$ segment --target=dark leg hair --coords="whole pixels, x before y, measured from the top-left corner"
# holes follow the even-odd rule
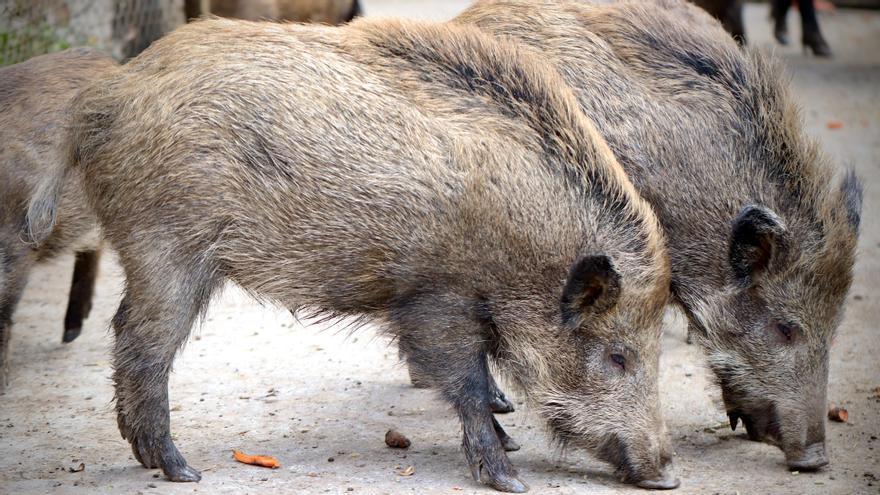
[[[195,261],[188,263],[177,256],[152,257],[150,263],[133,268],[132,257],[119,253],[127,278],[125,295],[113,321],[115,332],[114,358],[117,417],[121,435],[130,441],[135,458],[146,468],[161,468],[168,479],[175,481],[198,481],[201,477],[198,471],[189,467],[171,439],[168,399],[168,380],[174,357],[186,340],[195,321],[207,304],[217,283],[215,271]]]
[[[64,332],[62,342],[67,343],[72,342],[80,335],[83,321],[89,314],[92,307],[92,300],[95,282],[97,275],[100,258],[100,250],[78,252],[76,258],[68,305],[64,322]]]
[[[517,478],[517,473],[507,457],[499,432],[506,435],[495,420],[490,405],[490,378],[487,360],[488,337],[480,323],[467,314],[467,303],[443,296],[421,295],[401,302],[391,316],[391,320],[400,339],[399,344],[410,365],[414,365],[456,410],[461,421],[463,433],[463,449],[473,477],[501,491],[524,492],[528,487]]]

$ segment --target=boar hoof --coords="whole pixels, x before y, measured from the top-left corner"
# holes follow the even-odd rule
[[[473,477],[476,482],[485,484],[499,491],[515,493],[523,493],[529,490],[527,485],[516,477],[516,471],[509,467],[505,468],[498,465],[493,469],[486,464],[483,459],[478,459],[468,463]],[[486,476],[483,476],[485,471]]]
[[[177,482],[197,482],[201,480],[201,476],[199,471],[186,465],[184,465],[172,470],[162,470],[170,481]]]
[[[806,449],[802,457],[798,459],[789,459],[787,462],[789,469],[801,471],[815,471],[823,467],[829,463],[825,448],[824,442],[819,442],[813,444]]]
[[[501,444],[503,449],[508,452],[515,451],[519,450],[521,448],[519,444],[512,439],[506,432],[497,420],[493,416],[493,426]]]
[[[530,489],[526,484],[515,477],[507,477],[503,476],[487,480],[488,485],[499,491],[513,493],[524,493]]]
[[[500,390],[496,389],[494,394],[490,399],[490,407],[493,413],[498,414],[504,414],[516,411],[513,405]]]
[[[77,327],[73,328],[65,328],[62,341],[64,343],[69,343],[74,341],[81,333],[81,327]]]
[[[516,451],[520,450],[521,446],[514,440],[510,437],[506,437],[501,440],[502,446],[505,451],[509,452]]]
[[[176,482],[198,482],[201,478],[200,472],[188,466],[185,460],[174,445],[169,436],[157,442],[144,441],[134,438],[131,443],[133,452],[137,460],[145,467],[149,469],[161,468],[168,480]]]
[[[651,490],[669,490],[678,488],[680,485],[680,480],[673,475],[671,470],[666,469],[660,479],[653,479],[643,480],[636,483],[638,487]]]

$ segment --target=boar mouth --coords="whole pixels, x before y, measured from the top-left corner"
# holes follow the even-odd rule
[[[735,431],[739,422],[742,421],[750,440],[763,442],[780,447],[782,442],[779,421],[775,406],[771,404],[765,407],[756,408],[746,412],[737,409],[728,411],[731,429]]]
[[[667,462],[662,466],[658,466],[655,473],[649,475],[633,461],[629,453],[629,449],[625,442],[617,435],[609,435],[602,443],[597,452],[598,457],[614,465],[617,473],[622,482],[636,485],[642,488],[653,490],[668,490],[677,488],[681,482],[673,475],[671,462]]]

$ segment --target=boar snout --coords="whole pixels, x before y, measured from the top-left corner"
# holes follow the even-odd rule
[[[810,419],[793,411],[787,412],[773,405],[763,408],[756,408],[747,413],[739,412],[728,412],[731,427],[735,430],[740,419],[746,429],[749,439],[776,445],[785,453],[787,466],[792,470],[807,471],[817,470],[829,463],[825,447],[824,418],[823,411],[816,409],[810,413]]]
[[[803,450],[803,455],[792,459],[787,456],[787,464],[790,469],[801,471],[812,471],[817,470],[829,463],[825,447],[824,441],[812,444]]]
[[[680,484],[680,480],[674,476],[674,472],[670,446],[668,441],[662,440],[658,443],[647,437],[639,439],[626,439],[618,435],[614,435],[607,438],[604,443],[598,451],[599,457],[614,465],[623,482],[630,483],[642,488],[651,489],[676,489]]]

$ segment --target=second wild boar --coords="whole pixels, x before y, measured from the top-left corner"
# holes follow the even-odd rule
[[[558,68],[644,198],[653,205],[666,234],[672,265],[672,297],[688,318],[690,336],[702,346],[719,385],[732,428],[742,421],[750,437],[779,445],[790,469],[815,470],[828,463],[824,436],[830,343],[842,318],[846,296],[851,285],[861,213],[862,189],[855,174],[831,163],[806,133],[781,71],[758,50],[739,48],[703,10],[676,0],[616,2],[605,6],[570,0],[545,1],[497,0],[479,2],[455,20],[530,46]]]

